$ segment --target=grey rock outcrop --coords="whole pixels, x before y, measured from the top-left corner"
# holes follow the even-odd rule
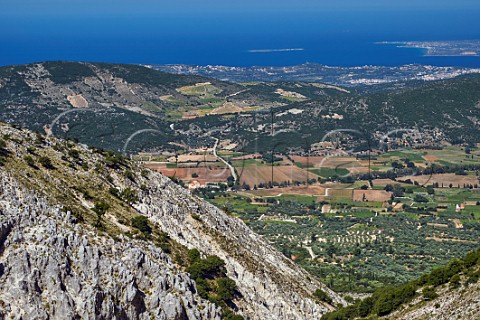
[[[222,309],[198,296],[195,283],[188,274],[182,272],[182,258],[175,255],[176,264],[155,243],[155,237],[150,241],[139,240],[141,232],[130,224],[131,219],[140,215],[146,216],[157,234],[163,231],[177,249],[186,254],[185,248],[197,248],[204,256],[216,255],[225,262],[227,276],[235,281],[237,292],[230,308],[250,320],[304,320],[319,319],[334,306],[314,298],[314,292],[320,288],[337,304],[345,304],[344,300],[275,249],[247,227],[245,223],[197,197],[159,173],[144,169],[139,164],[125,160],[112,169],[104,153],[50,137],[43,141],[31,133],[0,124],[3,135],[9,137],[6,146],[8,159],[0,170],[0,313],[6,317],[49,319],[83,318],[88,319],[222,319]],[[105,232],[94,228],[96,216],[92,210],[93,205],[105,199],[112,207],[102,219]],[[135,201],[127,201],[118,195],[119,190],[134,192]],[[39,165],[40,156],[50,159],[54,166],[49,169]],[[27,164],[28,156],[39,166]],[[85,221],[76,223],[76,217]]]
[[[163,319],[167,320],[221,319],[221,310],[211,303],[200,298],[196,293],[195,284],[186,273],[179,272],[168,256],[155,246],[147,242],[123,238],[116,241],[109,237],[99,235],[93,230],[72,222],[73,218],[58,207],[53,207],[34,192],[26,191],[7,174],[0,170],[0,318],[25,319]]]
[[[149,178],[149,188],[142,194],[140,202],[135,207],[157,224],[176,241],[190,248],[197,248],[206,255],[217,255],[225,261],[229,277],[235,281],[242,297],[236,301],[241,313],[249,319],[319,319],[324,313],[333,310],[332,306],[314,301],[311,293],[320,288],[329,294],[335,303],[345,303],[342,299],[284,256],[251,230],[240,220],[226,214],[221,210],[190,194],[190,192],[174,184],[167,178],[157,173],[151,172]]]

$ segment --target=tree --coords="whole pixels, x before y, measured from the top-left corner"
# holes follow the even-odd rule
[[[367,297],[360,302],[358,306],[358,312],[359,316],[363,317],[367,317],[371,312],[375,304],[375,300],[371,297]]]
[[[414,201],[417,202],[421,203],[425,203],[429,201],[428,198],[425,197],[419,194],[416,194],[414,198]]]
[[[131,219],[131,223],[133,227],[139,230],[146,235],[150,235],[152,231],[152,229],[150,225],[149,224],[148,218],[142,215],[141,216],[137,216]]]
[[[231,175],[227,177],[227,186],[229,187],[233,187],[234,185],[235,180],[233,176],[231,176]]]
[[[333,302],[331,297],[326,294],[322,289],[316,289],[315,293],[314,291],[314,296],[320,300],[321,301],[326,302],[330,304]]]
[[[332,257],[334,253],[335,254],[337,250],[335,246],[334,245],[330,243],[327,247],[326,250],[327,255],[331,257]]]
[[[427,193],[430,195],[436,194],[435,193],[435,191],[433,186],[428,186],[426,189]]]
[[[187,254],[187,258],[189,263],[192,264],[201,260],[201,256],[199,251],[197,251],[199,250],[195,248],[193,249],[188,250]]]
[[[217,280],[217,295],[218,299],[222,300],[223,301],[229,301],[233,299],[235,293],[236,287],[236,283],[232,279],[226,278],[221,278]]]
[[[107,212],[110,207],[106,202],[102,201],[98,202],[97,201],[92,209],[96,214],[96,222],[95,226],[98,227],[102,226],[101,225],[101,220],[103,216]]]
[[[127,202],[127,203],[132,204],[138,202],[139,199],[137,195],[136,191],[130,188],[125,188],[120,194],[120,198]]]

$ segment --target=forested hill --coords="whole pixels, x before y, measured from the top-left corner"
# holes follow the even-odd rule
[[[469,75],[441,81],[407,83],[392,90],[360,94],[341,87],[319,83],[295,82],[260,82],[235,84],[202,77],[168,74],[142,66],[96,63],[47,62],[34,64],[0,68],[0,120],[61,137],[77,139],[83,143],[122,152],[130,136],[140,132],[128,145],[127,153],[134,153],[142,150],[170,148],[169,142],[190,147],[212,146],[215,141],[213,135],[221,140],[229,140],[252,151],[266,152],[276,145],[278,151],[301,149],[321,141],[329,131],[341,129],[358,131],[360,136],[343,139],[349,147],[361,148],[376,147],[385,134],[401,130],[411,132],[411,145],[433,145],[475,143],[480,140],[480,75]],[[276,138],[272,138],[272,119]]]

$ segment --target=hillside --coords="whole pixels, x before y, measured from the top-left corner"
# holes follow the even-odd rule
[[[272,112],[247,113],[233,118],[214,116],[184,121],[176,125],[176,129],[184,134],[192,134],[195,127],[200,127],[207,132],[218,132],[217,138],[235,141],[245,141],[244,147],[247,152],[269,152],[277,144],[276,151],[297,150],[305,150],[305,146],[333,139],[328,134],[336,131],[345,130],[339,140],[342,149],[366,149],[379,147],[387,135],[399,132],[406,135],[410,146],[433,146],[462,143],[477,143],[480,137],[480,76],[472,75],[448,80],[429,82],[413,88],[404,88],[389,92],[360,95],[356,93],[314,97],[301,101],[293,101],[287,105],[275,108],[273,116],[274,130],[274,137],[272,137]]]
[[[0,121],[18,124],[33,130],[67,138],[74,138],[86,144],[113,150],[135,153],[146,150],[173,150],[172,143],[187,149],[214,145],[213,135],[221,140],[229,140],[237,145],[236,149],[265,153],[275,146],[278,151],[306,149],[305,145],[319,143],[332,130],[356,130],[357,134],[343,134],[341,147],[361,149],[378,146],[384,135],[394,131],[410,132],[410,145],[434,145],[475,143],[480,136],[480,75],[466,75],[452,79],[426,82],[414,81],[385,91],[372,89],[362,93],[327,84],[302,82],[254,82],[237,84],[191,75],[168,74],[142,66],[93,63],[47,62],[35,64],[0,68]],[[273,119],[275,137],[271,138]],[[297,141],[304,141],[301,147]]]
[[[329,303],[344,304],[342,299],[274,249],[239,220],[194,196],[162,175],[145,169],[117,154],[34,133],[0,123],[0,226],[1,262],[0,291],[1,316],[7,318],[13,316],[61,319],[72,317],[86,318],[101,314],[104,318],[161,319],[237,319],[240,314],[246,319],[315,319],[334,309]]]
[[[321,320],[346,319],[359,319],[375,317],[381,317],[378,319],[396,319],[400,320],[415,319],[477,319],[480,312],[480,285],[479,281],[480,275],[480,249],[468,252],[463,259],[452,259],[448,265],[436,268],[433,271],[403,285],[377,289],[372,295],[349,306],[323,316]]]

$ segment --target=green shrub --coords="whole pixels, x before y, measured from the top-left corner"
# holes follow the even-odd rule
[[[193,249],[188,250],[187,255],[188,262],[191,264],[195,263],[201,260],[201,256],[199,251],[195,248]]]
[[[436,299],[438,296],[439,295],[435,292],[435,288],[433,287],[427,287],[422,290],[424,300],[429,301]]]
[[[414,201],[417,202],[421,203],[425,203],[429,201],[428,198],[425,197],[419,194],[416,194],[414,198]]]
[[[330,296],[328,296],[322,289],[318,289],[314,292],[314,296],[321,301],[326,302],[330,304],[333,302]]]
[[[38,161],[41,165],[47,169],[51,170],[55,168],[54,167],[52,161],[47,156],[43,156],[39,158]]]
[[[132,204],[138,202],[139,200],[136,191],[130,188],[126,188],[120,193],[119,197],[128,203]]]
[[[80,152],[78,150],[74,149],[70,149],[68,152],[68,154],[71,158],[78,159],[79,159],[80,155]]]
[[[223,301],[229,301],[233,299],[235,293],[236,287],[236,282],[229,278],[221,278],[217,280],[217,298]]]
[[[110,187],[109,189],[109,193],[114,196],[120,198],[120,192],[117,188],[113,187]]]
[[[149,235],[151,234],[152,230],[151,226],[149,224],[148,218],[142,215],[138,216],[137,216],[131,219],[131,223],[133,227],[139,230],[143,233]]]
[[[28,165],[31,167],[36,167],[35,164],[35,162],[32,156],[26,155],[28,156],[24,156],[24,158],[23,158],[27,164]]]
[[[133,182],[135,181],[135,174],[130,170],[125,170],[124,174],[126,178],[127,178]]]
[[[199,294],[201,298],[208,299],[208,293],[211,289],[206,279],[200,278],[196,278],[198,279],[195,279],[197,290],[198,296]]]
[[[187,268],[187,272],[191,274],[193,279],[204,278],[208,278],[212,279],[216,277],[225,273],[225,264],[223,260],[216,256],[208,256],[207,258],[193,263]]]
[[[371,297],[368,297],[364,299],[358,304],[358,315],[362,317],[366,317],[371,313],[373,309],[375,304],[375,300]]]
[[[123,166],[126,166],[127,162],[126,163],[126,158],[122,155],[121,154],[110,151],[104,151],[100,150],[100,151],[105,157],[105,164],[109,167],[113,169],[119,169]]]
[[[36,137],[35,143],[38,145],[42,145],[45,143],[45,139],[44,136],[37,132],[35,133]]]
[[[452,276],[449,282],[450,282],[450,286],[453,288],[458,288],[460,285],[460,275],[458,274],[456,274]]]

